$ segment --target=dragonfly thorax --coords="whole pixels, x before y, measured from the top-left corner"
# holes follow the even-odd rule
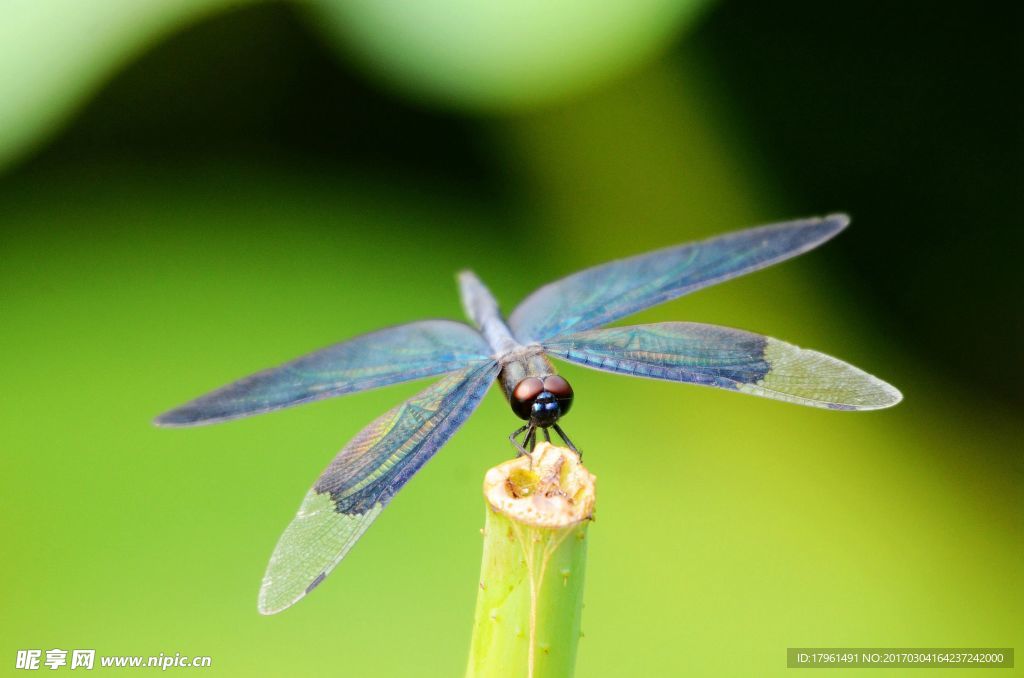
[[[544,428],[551,426],[572,407],[573,391],[567,380],[558,375],[550,375],[543,378],[529,377],[521,380],[512,391],[510,395],[510,403],[514,412],[522,419],[530,421],[534,425]]]

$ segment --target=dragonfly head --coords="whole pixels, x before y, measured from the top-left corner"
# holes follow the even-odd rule
[[[534,425],[544,428],[551,426],[570,410],[573,400],[573,391],[567,380],[558,375],[550,375],[543,378],[529,377],[520,381],[513,390],[510,399],[513,410],[521,419],[528,420]]]

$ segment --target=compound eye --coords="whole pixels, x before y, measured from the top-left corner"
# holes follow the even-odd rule
[[[545,378],[544,383],[545,390],[549,392],[557,398],[561,415],[566,415],[572,406],[573,398],[573,391],[567,380],[560,376],[556,375],[552,375]]]
[[[543,388],[551,393],[560,399],[573,397],[573,391],[567,380],[558,375],[552,375],[545,378],[543,384]]]
[[[541,379],[534,377],[529,377],[519,382],[513,390],[511,397],[511,406],[516,415],[525,420],[530,419],[532,406],[534,401],[540,393],[544,391],[544,383]]]

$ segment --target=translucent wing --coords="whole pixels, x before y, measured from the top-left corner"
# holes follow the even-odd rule
[[[366,334],[312,353],[298,359],[239,380],[159,416],[154,423],[163,426],[189,426],[213,423],[267,412],[298,404],[458,370],[473,362],[488,359],[490,351],[486,342],[477,331],[464,324],[446,320],[429,320],[402,325]]]
[[[681,245],[609,263],[584,270],[539,288],[520,304],[509,318],[512,331],[522,343],[540,342],[573,331],[580,331],[598,327],[641,310],[704,287],[761,269],[812,249],[841,231],[849,221],[845,215],[832,215],[827,217],[800,220],[753,228],[699,242]]]
[[[713,386],[804,405],[843,410],[871,410],[895,405],[903,397],[895,387],[857,368],[827,355],[746,331],[694,323],[671,322],[584,331],[547,342],[543,346],[552,354],[587,367],[637,376]]]
[[[305,497],[296,516],[282,535],[271,557],[259,596],[259,611],[272,615],[290,606],[318,585],[341,560],[393,497],[454,433],[483,398],[499,369],[493,360],[446,376],[427,389],[381,416],[364,429],[337,455]]]

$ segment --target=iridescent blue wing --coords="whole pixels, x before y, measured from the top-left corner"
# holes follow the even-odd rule
[[[581,331],[601,326],[636,312],[701,288],[758,270],[805,252],[821,244],[843,229],[849,221],[845,214],[768,225],[741,231],[699,242],[681,245],[589,268],[539,288],[520,304],[510,316],[509,325],[521,343],[538,342],[573,331]]]
[[[889,384],[859,369],[832,357],[768,337],[740,330],[695,323],[669,322],[644,325],[591,330],[572,334],[544,343],[544,348],[553,355],[591,368],[643,377],[712,386],[799,404],[842,410],[866,410],[890,407],[902,399],[900,392]]]
[[[297,514],[280,538],[271,557],[260,592],[258,606],[261,613],[273,614],[290,606],[318,585],[341,560],[393,497],[456,431],[480,402],[498,372],[498,363],[490,360],[446,376],[427,389],[381,416],[364,429],[337,455],[305,497]]]
[[[161,426],[189,426],[213,423],[267,412],[312,401],[459,370],[476,361],[489,359],[490,349],[481,335],[468,325],[446,320],[429,320],[397,326],[369,333],[309,354],[295,360],[239,380],[159,416],[154,422]]]

